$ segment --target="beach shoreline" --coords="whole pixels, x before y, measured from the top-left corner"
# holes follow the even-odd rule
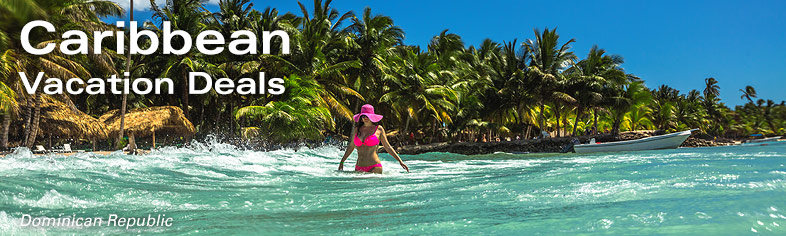
[[[398,153],[412,155],[433,152],[444,152],[468,155],[491,154],[496,152],[517,153],[557,153],[561,152],[563,147],[571,142],[574,138],[579,140],[582,143],[586,143],[593,138],[598,142],[612,142],[638,139],[656,135],[656,131],[633,131],[631,132],[624,132],[616,136],[610,134],[590,135],[574,137],[558,137],[542,139],[518,140],[495,142],[446,142],[417,145],[408,145],[400,147],[396,150]],[[741,141],[729,139],[705,139],[694,134],[685,141],[680,147],[700,147],[723,146],[737,145],[742,143]]]
[[[510,153],[560,153],[565,145],[569,144],[574,138],[585,144],[593,138],[598,142],[612,142],[638,139],[656,135],[657,131],[648,130],[646,131],[633,131],[623,132],[617,135],[606,134],[563,137],[556,137],[540,139],[517,140],[494,142],[440,142],[425,144],[398,146],[396,150],[398,154],[413,155],[434,152],[441,152],[468,155],[476,155],[491,154],[499,152]],[[723,139],[710,139],[694,134],[679,147],[683,148],[741,145],[743,140]],[[226,140],[230,144],[242,149],[261,151],[271,151],[281,149],[293,148],[296,150],[304,146],[313,147],[314,145],[303,143],[284,145],[256,145],[249,143],[239,143]],[[93,151],[95,152],[43,153],[34,153],[35,156],[47,156],[52,155],[66,157],[82,153],[101,156],[109,155],[118,151]],[[327,144],[316,144],[316,146],[328,145],[343,148],[340,141]],[[14,153],[13,151],[0,152],[0,159],[8,155]],[[148,152],[152,150],[144,150],[138,155],[144,155],[144,151]],[[385,152],[383,148],[379,152]]]

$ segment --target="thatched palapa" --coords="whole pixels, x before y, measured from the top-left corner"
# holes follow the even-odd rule
[[[108,137],[108,133],[105,126],[97,119],[86,114],[76,109],[72,109],[66,104],[48,96],[42,96],[41,101],[39,131],[38,135],[43,137],[58,138],[69,138],[94,140],[99,139],[104,139]]]
[[[185,118],[183,111],[179,107],[171,106],[160,106],[156,107],[139,108],[128,111],[125,116],[125,133],[132,133],[136,138],[152,136],[155,140],[155,133],[164,134],[172,136],[192,137],[195,133],[195,127],[189,120]],[[120,114],[119,110],[112,110],[101,116],[99,120],[107,125],[109,130],[109,134],[113,136],[118,134],[120,127]]]

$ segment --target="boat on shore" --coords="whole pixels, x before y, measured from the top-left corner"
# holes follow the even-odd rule
[[[577,144],[573,146],[574,153],[612,152],[633,151],[665,149],[673,149],[678,147],[692,134],[690,133],[698,129],[694,129],[685,131],[662,135],[653,136],[639,139],[613,142],[603,143]]]
[[[758,143],[771,142],[775,142],[782,138],[781,136],[779,136],[775,137],[765,138],[759,139],[745,140],[744,143]]]

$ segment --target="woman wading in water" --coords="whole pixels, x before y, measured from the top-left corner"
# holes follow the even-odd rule
[[[381,144],[390,155],[394,157],[407,172],[409,172],[408,166],[404,163],[395,151],[390,145],[386,137],[385,131],[383,127],[374,123],[381,121],[383,116],[374,113],[374,106],[367,104],[362,106],[360,113],[353,116],[356,125],[352,130],[346,151],[340,163],[338,170],[343,170],[343,166],[344,162],[356,147],[358,151],[358,159],[356,163],[355,171],[377,173],[382,174],[382,166],[377,153],[378,145]]]

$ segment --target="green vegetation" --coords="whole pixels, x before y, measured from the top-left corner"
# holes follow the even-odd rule
[[[194,37],[203,30],[212,29],[228,35],[237,30],[248,30],[258,35],[265,31],[284,30],[291,36],[291,55],[280,55],[280,41],[273,42],[271,55],[236,55],[226,52],[208,57],[194,49],[183,55],[133,55],[132,77],[156,78],[167,77],[175,81],[176,96],[128,94],[128,108],[169,105],[180,106],[201,135],[214,134],[262,139],[274,142],[317,140],[328,134],[345,134],[352,124],[351,116],[365,103],[375,105],[377,112],[385,116],[384,126],[403,135],[416,131],[438,140],[473,140],[481,135],[530,138],[544,130],[559,136],[580,135],[587,129],[614,132],[645,129],[673,131],[698,128],[712,136],[739,137],[755,133],[771,135],[786,133],[786,105],[769,100],[757,99],[755,89],[749,86],[740,90],[747,104],[730,109],[717,97],[720,89],[715,78],[707,78],[705,88],[683,94],[665,85],[649,90],[642,79],[622,69],[623,58],[594,45],[583,60],[570,48],[574,40],[561,38],[556,29],[534,30],[534,39],[505,42],[483,41],[478,47],[465,45],[460,36],[444,31],[433,37],[426,49],[402,44],[405,32],[389,17],[375,14],[368,8],[358,15],[332,8],[329,1],[315,0],[313,10],[300,5],[302,12],[281,14],[275,9],[254,10],[248,0],[221,0],[219,12],[208,12],[200,1],[174,0],[153,8],[154,16],[143,27],[161,34],[161,21],[171,21],[173,30],[184,30]],[[0,109],[3,119],[1,146],[7,146],[11,122],[18,123],[23,132],[10,134],[20,145],[31,146],[35,141],[40,113],[41,92],[29,95],[23,91],[17,72],[42,72],[61,78],[105,78],[125,72],[126,56],[112,51],[116,42],[107,39],[102,42],[106,53],[69,56],[57,52],[40,56],[27,54],[20,45],[19,35],[25,23],[34,20],[46,20],[58,26],[56,34],[33,35],[34,44],[63,41],[55,36],[67,30],[100,31],[115,30],[115,26],[101,21],[101,17],[122,15],[123,9],[112,2],[84,0],[1,0],[0,5]],[[204,71],[215,78],[224,77],[236,80],[266,72],[269,77],[286,77],[287,92],[283,95],[219,95],[215,91],[205,94],[188,94],[187,72]],[[120,107],[122,96],[80,94],[55,96],[61,101],[94,116]],[[172,44],[174,48],[182,48],[177,37]]]

